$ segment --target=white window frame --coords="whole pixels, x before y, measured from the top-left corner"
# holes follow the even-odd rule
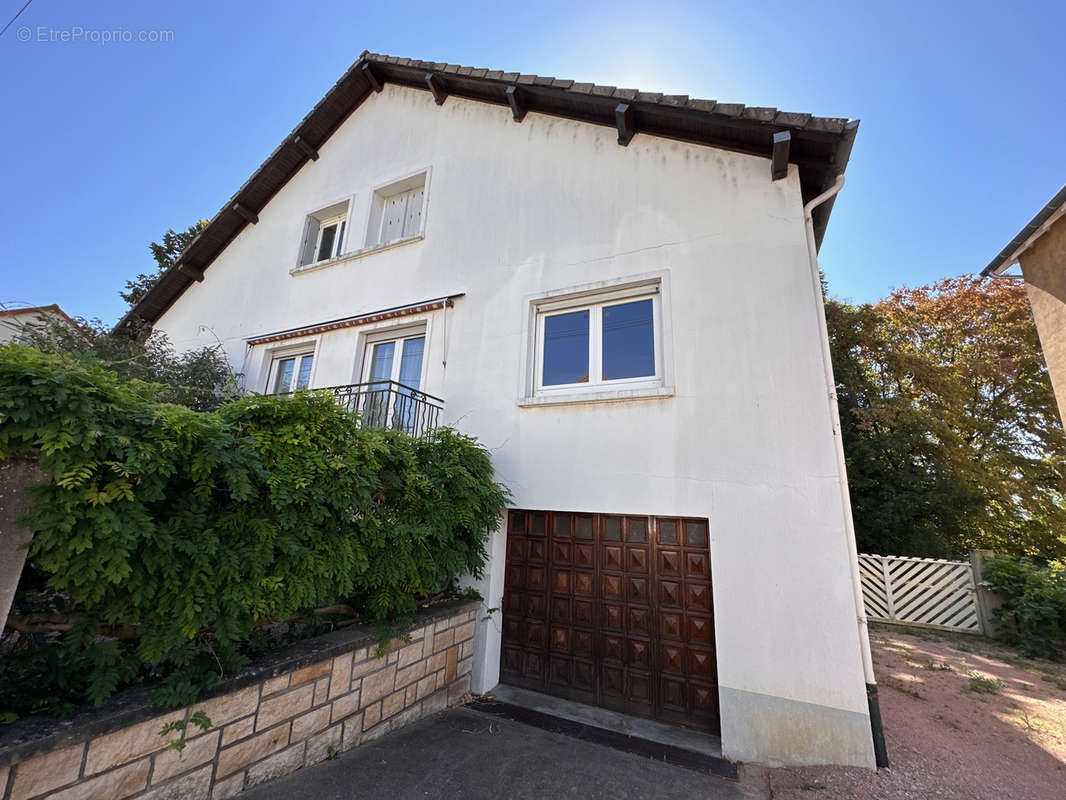
[[[295,262],[296,266],[289,271],[294,273],[317,268],[347,255],[351,245],[352,216],[355,203],[353,194],[316,207],[306,213],[303,229]],[[326,227],[339,222],[344,222],[344,232],[340,243],[335,243],[332,254],[326,259],[317,259],[323,231]],[[313,240],[313,247],[309,247]]]
[[[263,394],[272,394],[279,366],[281,361],[294,356],[309,355],[313,357],[308,389],[317,387],[316,377],[319,366],[321,337],[307,337],[296,341],[281,343],[273,347],[254,348],[263,350],[257,357],[260,361],[260,373],[263,389]],[[298,369],[294,374],[294,380],[298,373]]]
[[[364,334],[361,365],[358,383],[371,383],[373,354],[376,344],[392,341],[399,343],[399,351],[394,351],[393,365],[389,380],[399,383],[398,379],[401,359],[397,355],[402,356],[402,342],[408,339],[425,338],[418,391],[425,392],[425,388],[429,361],[429,331],[427,321],[418,324],[387,328]]]
[[[298,390],[294,388],[299,375],[299,370],[303,359],[308,357],[312,358],[311,371],[308,377],[308,386],[301,389],[310,389],[314,381],[314,371],[316,364],[315,352],[314,348],[304,348],[288,352],[279,353],[272,355],[268,373],[267,394],[290,394]],[[295,360],[294,368],[289,387],[283,391],[276,387],[276,383],[282,363],[291,359]]]
[[[428,209],[431,171],[430,167],[425,167],[398,179],[392,180],[374,187],[371,192],[371,204],[366,233],[364,239],[364,250],[371,250],[393,246],[397,244],[424,238],[425,234]],[[385,206],[389,199],[399,194],[410,192],[417,189],[422,189],[423,195],[419,226],[418,230],[387,241],[382,240],[385,221]],[[405,205],[405,219],[407,213]]]
[[[530,319],[524,339],[526,367],[518,403],[523,406],[553,403],[592,402],[669,396],[673,394],[671,327],[669,323],[669,303],[668,274],[664,271],[647,276],[639,276],[576,287],[529,298]],[[602,380],[602,308],[647,299],[652,299],[655,375]],[[580,383],[543,385],[544,330],[546,318],[551,315],[589,310],[589,381]]]
[[[320,221],[314,247],[312,251],[314,259],[310,264],[318,264],[341,256],[347,235],[347,214],[343,214]],[[325,229],[333,225],[337,225],[340,238],[335,238],[331,252],[326,258],[317,258],[321,248],[322,239]]]

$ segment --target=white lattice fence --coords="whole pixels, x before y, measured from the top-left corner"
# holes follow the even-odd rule
[[[872,620],[925,625],[973,633],[981,633],[972,569],[969,562],[859,554],[859,565],[867,617]]]

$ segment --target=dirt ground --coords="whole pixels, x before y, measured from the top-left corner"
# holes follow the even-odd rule
[[[927,798],[942,800],[1066,800],[1066,666],[1027,659],[984,638],[871,625],[871,641],[891,768],[877,771],[826,767],[770,770],[772,800],[809,800]]]

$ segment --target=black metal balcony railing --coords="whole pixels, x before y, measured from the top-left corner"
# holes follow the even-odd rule
[[[444,400],[394,381],[389,380],[330,387],[339,403],[350,412],[358,414],[364,426],[402,431],[417,437],[426,435],[438,426]]]

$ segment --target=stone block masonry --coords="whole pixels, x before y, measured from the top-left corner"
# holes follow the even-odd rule
[[[58,722],[26,719],[0,734],[0,799],[5,800],[171,800],[224,800],[249,787],[311,765],[459,702],[469,692],[476,603],[456,602],[423,611],[405,638],[392,640],[380,654],[372,629],[350,628],[298,644],[222,683],[209,697],[186,708],[164,713],[152,710],[143,691],[132,701],[121,696],[100,710]],[[180,734],[159,735],[165,723],[184,719],[201,710],[212,720],[207,732],[188,723],[181,751],[168,745]]]

